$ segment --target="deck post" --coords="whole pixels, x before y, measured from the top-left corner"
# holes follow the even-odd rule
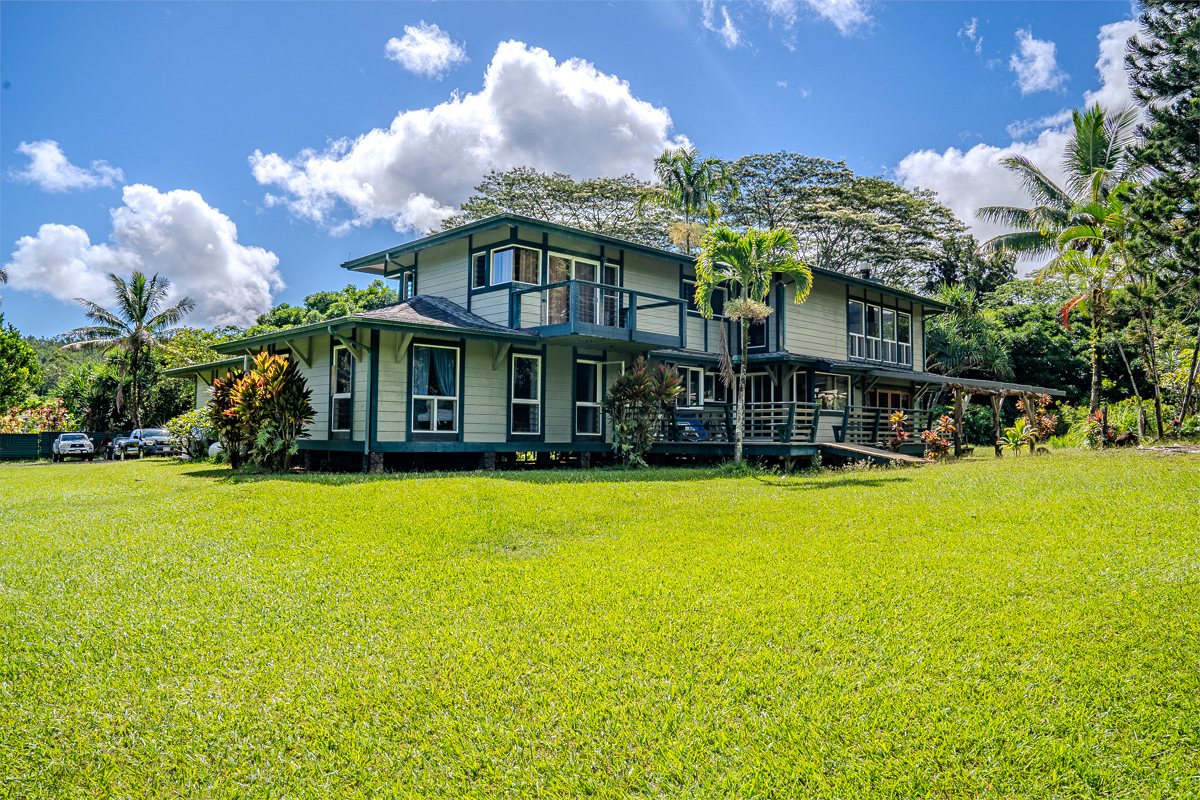
[[[817,403],[813,411],[809,441],[815,444],[817,435],[819,421],[821,413],[821,406]]]
[[[872,444],[878,443],[879,438],[879,428],[882,410],[881,408],[877,407],[876,409],[873,428]]]
[[[848,401],[844,408],[843,418],[840,433],[835,433],[835,437],[838,442],[845,442],[848,429],[849,420],[851,412],[851,405]]]
[[[795,414],[796,408],[794,402],[789,405],[785,423],[779,430],[779,438],[781,444],[790,444],[795,424]]]
[[[1000,458],[1003,451],[1001,443],[1001,409],[1004,397],[998,394],[994,394],[990,398],[993,411],[994,441],[993,440],[995,457]]]

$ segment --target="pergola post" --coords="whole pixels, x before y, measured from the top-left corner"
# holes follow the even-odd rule
[[[993,413],[994,430],[993,441],[996,458],[1002,457],[1001,432],[1001,410],[1004,398],[1002,394],[992,394],[990,397]]]
[[[963,407],[962,390],[957,387],[953,389],[954,409],[954,431],[953,436],[955,458],[961,457],[963,453],[962,440],[962,427]]]

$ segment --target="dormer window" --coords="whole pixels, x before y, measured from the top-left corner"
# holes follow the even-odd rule
[[[492,251],[492,285],[516,282],[536,285],[540,283],[540,255],[539,251],[516,246]]]

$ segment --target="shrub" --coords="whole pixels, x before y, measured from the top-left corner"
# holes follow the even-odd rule
[[[644,456],[653,444],[655,433],[661,425],[664,411],[672,405],[683,389],[681,381],[674,369],[660,364],[652,371],[640,355],[613,383],[602,406],[613,421],[614,446],[619,462],[628,466],[645,466]]]
[[[889,420],[892,435],[886,442],[882,443],[883,447],[894,452],[898,452],[903,444],[904,444],[911,438],[911,434],[907,428],[909,420],[908,416],[901,411],[895,411],[891,416]]]
[[[1037,395],[1036,408],[1031,411],[1037,426],[1026,432],[1033,436],[1036,441],[1045,441],[1055,434],[1059,421],[1058,415],[1048,412],[1048,408],[1051,402],[1050,396],[1045,394]],[[1016,408],[1023,416],[1026,412],[1024,400],[1019,398],[1016,403]],[[1025,417],[1018,417],[1019,422]]]
[[[209,410],[205,408],[199,408],[179,415],[166,422],[164,426],[182,452],[195,456],[203,455],[203,446],[214,437],[214,431],[212,427]]]
[[[78,426],[74,417],[64,404],[61,398],[55,398],[39,405],[23,408],[13,407],[4,415],[0,417],[0,433],[33,433],[67,431],[76,430]]]
[[[1002,449],[1006,447],[1012,450],[1015,455],[1019,455],[1021,448],[1039,439],[1025,417],[1021,416],[1015,420],[1013,426],[1004,429],[1004,438],[996,442]]]
[[[241,424],[234,410],[234,387],[243,376],[242,371],[230,371],[225,377],[215,379],[209,392],[212,396],[207,405],[207,410],[211,427],[216,433],[218,440],[232,467],[236,468],[241,465],[246,444],[246,438]]]
[[[926,456],[935,459],[943,457],[948,453],[952,445],[951,438],[955,429],[953,421],[948,415],[942,415],[931,429],[922,432],[921,439],[926,445]]]
[[[298,450],[297,439],[305,437],[307,426],[316,414],[310,403],[311,391],[294,363],[281,356],[262,352],[255,357],[253,370],[242,375],[229,389],[228,406],[220,411],[221,415],[234,420],[240,429],[239,446],[246,445],[250,459],[258,466],[273,470],[288,470],[290,459]]]

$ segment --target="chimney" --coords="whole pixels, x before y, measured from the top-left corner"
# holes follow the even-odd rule
[[[864,266],[859,268],[859,272],[860,276],[863,280],[871,280],[871,270],[869,266]]]

